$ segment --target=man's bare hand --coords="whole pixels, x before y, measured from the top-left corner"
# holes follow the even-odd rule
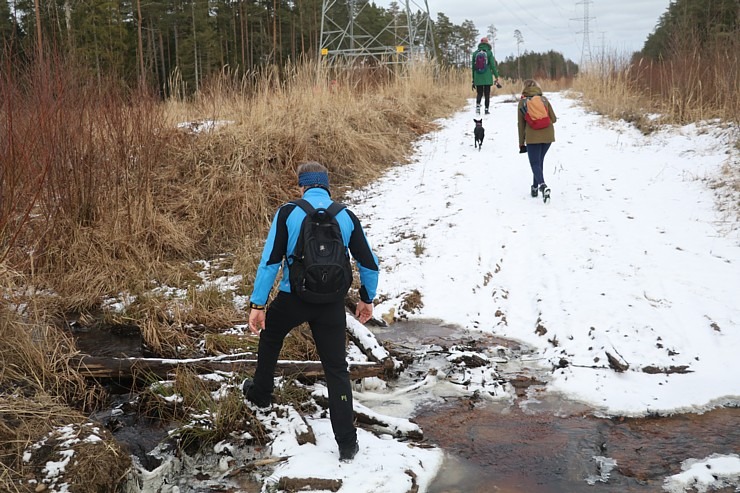
[[[249,328],[250,332],[254,335],[259,335],[260,331],[264,329],[265,325],[265,310],[251,309],[249,316]]]
[[[355,315],[358,320],[363,324],[367,322],[372,317],[373,307],[373,303],[366,303],[360,300],[357,304]]]

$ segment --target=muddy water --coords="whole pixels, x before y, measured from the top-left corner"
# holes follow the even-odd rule
[[[518,390],[515,402],[489,402],[454,399],[425,399],[413,418],[424,429],[425,440],[446,450],[446,462],[427,493],[572,493],[591,492],[624,493],[661,492],[664,478],[679,472],[681,462],[690,458],[704,458],[714,453],[725,454],[740,453],[740,408],[724,408],[698,415],[694,414],[636,419],[615,417],[611,419],[593,417],[589,408],[544,391],[545,371],[533,367],[534,351],[514,341],[464,331],[437,323],[395,323],[391,328],[373,328],[378,338],[410,353],[417,349],[434,345],[442,348],[463,342],[477,341],[478,346],[505,348],[507,363],[499,365],[503,375]],[[117,356],[141,356],[141,335],[125,327],[113,327],[106,333],[75,333],[80,349],[91,354]],[[133,423],[124,423],[116,434],[150,470],[158,465],[147,453],[165,435],[167,430],[142,429]],[[120,416],[100,416],[108,422],[135,418],[134,412]],[[726,488],[723,492],[734,492],[736,488]],[[252,491],[245,484],[241,491]]]
[[[131,325],[104,325],[93,327],[89,329],[81,329],[75,328],[70,332],[75,339],[76,347],[83,353],[97,356],[120,357],[137,357],[146,356],[143,347],[142,335],[138,327]]]
[[[740,453],[740,408],[724,408],[705,413],[634,419],[617,417],[610,419],[592,417],[587,408],[550,394],[535,405],[524,405],[526,390],[520,382],[532,382],[531,372],[522,364],[506,377],[517,384],[519,397],[514,403],[489,403],[452,401],[421,407],[414,419],[424,431],[425,439],[447,451],[446,463],[428,493],[499,493],[661,492],[664,478],[680,472],[680,462],[690,458],[703,458],[715,453]],[[378,337],[399,345],[434,344],[449,345],[474,336],[495,345],[507,345],[526,362],[527,350],[515,342],[461,332],[454,328],[428,323],[405,324],[378,330]],[[521,371],[526,377],[517,376]],[[538,390],[535,385],[530,392]]]
[[[463,404],[424,410],[416,419],[428,440],[447,451],[450,457],[428,493],[478,492],[567,493],[592,492],[659,492],[666,477],[680,472],[680,463],[687,458],[703,458],[714,453],[738,453],[740,446],[740,409],[721,409],[700,415],[685,415],[663,418],[627,419],[602,419],[586,416],[557,417],[544,411],[529,415],[515,407],[505,411],[492,407],[471,409]],[[617,462],[607,477],[601,474],[605,458]]]

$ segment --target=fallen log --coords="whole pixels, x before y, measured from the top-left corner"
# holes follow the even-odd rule
[[[253,372],[256,367],[257,359],[230,359],[222,357],[187,359],[133,358],[99,357],[82,354],[71,360],[69,365],[86,378],[103,379],[107,378],[118,379],[140,378],[153,375],[161,379],[168,379],[177,368],[187,368],[198,373],[207,373],[216,371]],[[309,378],[315,378],[323,376],[323,371],[320,361],[286,361],[280,360],[277,365],[276,373],[285,376],[292,376],[299,375]],[[350,379],[359,379],[369,377],[379,377],[383,375],[384,371],[382,364],[371,362],[351,362],[350,367]]]
[[[606,354],[609,365],[613,370],[620,373],[625,371],[629,369],[630,365],[625,361],[619,359],[611,354],[607,350]]]
[[[341,488],[343,483],[341,479],[300,478],[281,477],[278,482],[277,488],[282,491],[286,491],[292,493],[302,491],[315,491],[319,490],[335,492],[339,491]]]

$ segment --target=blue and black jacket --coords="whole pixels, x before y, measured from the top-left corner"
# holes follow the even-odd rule
[[[301,208],[292,203],[286,203],[279,208],[272,222],[257,271],[253,292],[249,302],[259,305],[265,305],[281,266],[283,271],[279,287],[279,291],[290,292],[289,267],[288,259],[294,251],[304,218],[306,214]],[[378,261],[370,246],[357,217],[345,207],[336,217],[341,230],[344,244],[349,250],[358,267],[361,285],[359,294],[362,301],[371,304],[376,294],[379,270]],[[328,208],[332,201],[328,192],[322,188],[316,187],[306,190],[303,196],[314,208]]]

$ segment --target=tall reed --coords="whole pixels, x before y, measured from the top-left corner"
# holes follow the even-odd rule
[[[701,43],[698,33],[682,32],[676,36],[672,45],[672,51],[659,60],[640,58],[629,59],[615,54],[608,55],[580,74],[574,86],[596,110],[607,115],[638,122],[654,121],[645,117],[652,113],[658,115],[661,122],[683,124],[691,122],[712,119],[738,123],[740,112],[740,99],[736,98],[740,89],[740,33],[736,32],[712,43]],[[648,132],[651,126],[646,124],[645,128]]]
[[[383,68],[335,71],[314,63],[301,63],[280,71],[269,69],[237,79],[225,72],[204,82],[202,91],[190,100],[174,100],[163,104],[143,93],[126,91],[115,81],[87,81],[67,61],[60,60],[21,73],[7,68],[2,74],[3,131],[0,138],[3,165],[0,260],[58,295],[61,311],[92,309],[104,296],[124,291],[143,292],[152,282],[175,283],[182,277],[180,266],[187,261],[226,251],[240,251],[239,259],[254,258],[275,207],[295,194],[294,168],[301,160],[318,160],[329,166],[335,194],[369,181],[389,166],[405,159],[415,137],[433,127],[432,121],[462,106],[466,95],[462,74],[422,63],[394,76]],[[177,127],[182,121],[207,121],[226,120],[222,127],[197,133]]]

